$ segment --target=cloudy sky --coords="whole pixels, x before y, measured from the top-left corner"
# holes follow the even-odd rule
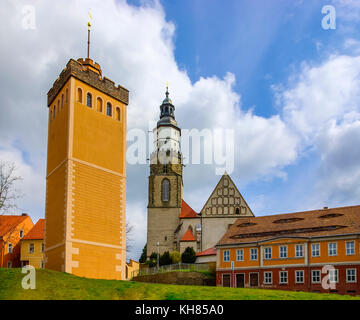
[[[360,37],[360,3],[355,0],[296,1],[280,0],[221,0],[97,1],[3,0],[0,15],[1,64],[0,81],[0,159],[14,162],[24,180],[19,186],[24,195],[19,204],[21,211],[29,212],[34,222],[44,217],[47,132],[46,94],[70,58],[76,59],[86,55],[88,9],[91,8],[93,19],[91,57],[101,65],[104,75],[130,90],[130,103],[128,107],[128,128],[149,131],[149,121],[157,121],[166,81],[170,83],[170,95],[176,107],[176,118],[181,129],[233,129],[235,145],[233,179],[256,215],[283,213],[317,208],[360,204]],[[137,260],[146,241],[147,178],[149,173],[148,164],[128,164],[127,199],[127,220],[135,226],[130,257]],[[190,163],[184,169],[184,199],[199,212],[220,177],[215,174],[216,165]],[[322,24],[324,5],[333,5],[336,10],[336,29],[323,30]]]

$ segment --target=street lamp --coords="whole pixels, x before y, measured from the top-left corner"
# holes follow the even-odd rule
[[[157,269],[159,269],[159,247],[160,243],[158,241],[157,243]]]

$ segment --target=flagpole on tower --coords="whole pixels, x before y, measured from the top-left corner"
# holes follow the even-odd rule
[[[90,8],[89,10],[89,14],[88,12],[89,19],[88,24],[88,42],[87,53],[87,57],[89,60],[90,52],[90,35],[91,21],[92,17],[90,12]]]

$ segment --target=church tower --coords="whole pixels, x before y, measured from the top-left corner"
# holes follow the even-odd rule
[[[88,278],[117,279],[125,279],[126,249],[125,213],[126,205],[126,129],[127,109],[129,94],[128,90],[120,86],[115,86],[114,82],[103,76],[100,66],[88,58],[86,59],[70,60],[48,93],[48,140],[46,186],[45,268],[59,271],[63,271]]]
[[[182,173],[181,135],[181,129],[179,128],[175,119],[175,107],[169,97],[168,87],[166,89],[166,97],[163,101],[160,107],[160,119],[157,123],[157,127],[153,130],[154,142],[154,149],[150,159],[150,168],[149,185],[147,243],[147,256],[149,257],[153,252],[162,254],[166,251],[180,250],[177,247],[177,240],[174,233],[179,225],[179,217],[181,209],[183,188]]]

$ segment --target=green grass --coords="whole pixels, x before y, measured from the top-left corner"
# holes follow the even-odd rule
[[[184,286],[156,284],[152,284],[128,281],[104,280],[87,279],[74,276],[69,274],[46,270],[36,270],[36,289],[32,290],[31,289],[25,290],[21,288],[21,281],[24,275],[20,269],[0,269],[0,300],[23,299],[27,300],[36,299],[41,300],[45,299],[58,300],[66,299],[87,300],[99,299],[100,300],[121,299],[134,300],[138,299],[143,300],[216,300],[220,299],[233,300],[267,300],[271,299],[292,300],[318,300],[329,299],[333,300],[346,299],[360,299],[360,297],[345,296],[334,294],[323,294],[283,291],[255,289],[222,288],[218,287]]]

